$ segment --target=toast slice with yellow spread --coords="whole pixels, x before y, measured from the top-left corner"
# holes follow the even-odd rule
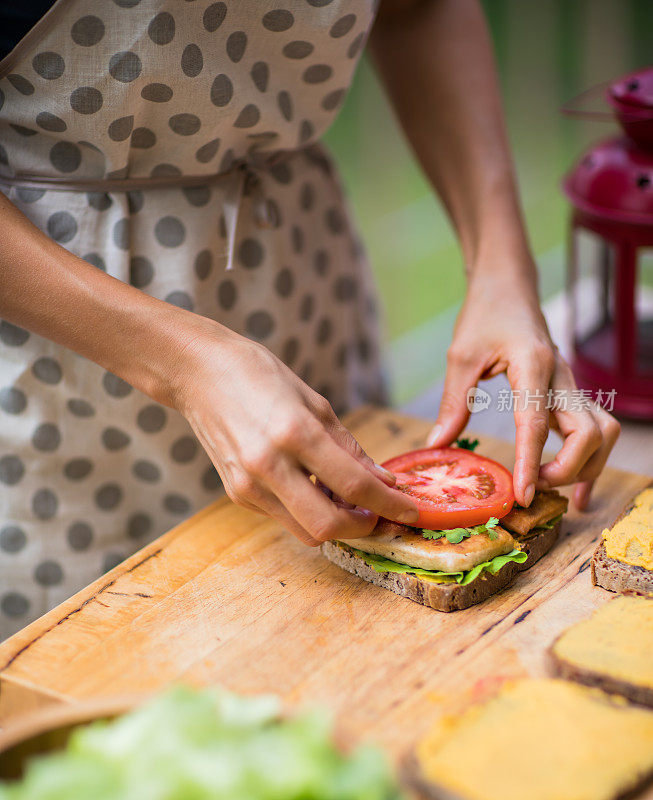
[[[562,516],[567,507],[567,499],[555,492],[546,492],[549,497],[545,503],[538,500],[538,492],[534,500],[539,510],[535,515],[530,509],[518,507],[510,512],[512,532],[504,525],[504,518],[474,529],[459,529],[473,532],[461,539],[443,534],[455,532],[439,532],[438,538],[429,538],[429,532],[381,519],[370,536],[354,540],[325,542],[321,547],[322,553],[336,565],[364,580],[438,611],[449,612],[464,609],[483,601],[509,585],[520,571],[528,569],[555,544],[559,535]]]
[[[404,782],[424,800],[560,800],[567,797],[576,800],[614,800],[628,796],[647,785],[653,777],[653,712],[629,705],[620,698],[573,683],[554,679],[523,679],[504,684],[495,696],[456,715],[442,717],[404,762]]]
[[[653,596],[653,487],[649,487],[637,495],[633,501],[611,528],[603,531],[602,539],[591,560],[591,575],[592,583],[610,591],[619,593],[630,592]]]
[[[653,708],[653,598],[632,595],[614,598],[596,611],[591,617],[572,626],[559,636],[549,650],[548,656],[553,672],[561,677],[622,695],[632,702]]]

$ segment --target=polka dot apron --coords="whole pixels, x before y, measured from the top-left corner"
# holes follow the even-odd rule
[[[382,400],[374,288],[329,158],[317,142],[341,106],[374,15],[374,0],[60,0],[0,64],[0,188],[42,231],[91,264],[153,296],[211,318],[267,346],[340,411],[361,402]],[[215,498],[221,489],[217,474],[182,416],[157,404],[114,375],[58,345],[3,321],[0,325],[0,639],[8,635],[102,574],[143,544]]]

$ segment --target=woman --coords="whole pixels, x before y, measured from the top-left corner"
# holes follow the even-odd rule
[[[329,538],[367,535],[380,514],[413,523],[417,513],[408,499],[392,488],[393,478],[369,459],[334,415],[358,402],[383,400],[373,285],[328,156],[316,142],[337,114],[376,14],[373,0],[230,0],[58,0],[0,64],[0,173],[3,243],[0,267],[0,501],[2,510],[0,596],[2,636],[10,634],[215,496],[221,480],[233,501],[272,516],[309,546]],[[467,297],[450,350],[444,400],[429,443],[449,444],[466,423],[465,393],[481,376],[506,371],[514,390],[574,389],[573,377],[552,344],[537,300],[536,273],[521,220],[486,28],[475,0],[383,0],[371,36],[372,50],[408,137],[458,230],[469,278]],[[591,408],[552,416],[565,441],[555,461],[539,469],[549,412],[530,407],[517,413],[516,498],[527,506],[537,485],[577,482],[576,501],[582,508],[617,436],[618,426],[607,413]],[[313,472],[351,507],[336,507],[307,480]]]

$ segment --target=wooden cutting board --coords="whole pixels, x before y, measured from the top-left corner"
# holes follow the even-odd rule
[[[290,709],[299,705],[325,705],[336,717],[339,729],[346,739],[377,741],[398,757],[444,706],[463,705],[485,694],[506,677],[544,674],[544,651],[561,630],[587,615],[614,595],[590,585],[589,560],[602,529],[613,522],[629,500],[651,480],[643,475],[607,469],[599,481],[590,510],[582,515],[570,509],[557,547],[509,588],[479,606],[449,614],[439,613],[364,582],[329,563],[316,550],[305,547],[274,522],[220,500],[149,545],[89,587],[0,645],[0,722],[41,705],[98,696],[155,691],[177,681],[196,685],[219,684],[244,693],[271,692],[280,694]],[[345,420],[365,449],[378,461],[422,444],[430,424],[387,410],[362,408]],[[480,451],[512,467],[512,446],[482,436]]]

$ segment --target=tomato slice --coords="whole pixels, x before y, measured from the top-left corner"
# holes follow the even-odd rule
[[[415,526],[433,530],[444,530],[456,527],[470,527],[487,522],[490,517],[502,518],[511,510],[514,502],[511,472],[500,464],[490,459],[460,448],[435,448],[412,451],[395,457],[382,464],[397,477],[396,488],[409,495],[416,502],[420,515]]]

